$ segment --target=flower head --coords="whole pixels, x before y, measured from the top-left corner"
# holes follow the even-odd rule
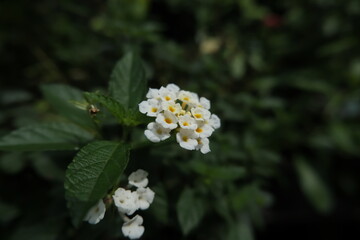
[[[105,205],[102,199],[100,199],[99,202],[88,211],[86,217],[85,215],[84,221],[88,221],[91,224],[96,224],[101,220],[104,218],[105,212],[106,210]]]
[[[181,90],[176,84],[169,84],[165,87],[161,87],[160,89],[154,89],[150,88],[146,96],[148,100],[144,101],[139,104],[139,111],[151,117],[155,117],[155,121],[148,124],[145,135],[151,142],[160,142],[170,137],[173,130],[175,129],[177,141],[182,148],[189,150],[199,150],[203,153],[210,152],[209,143],[209,138],[215,130],[221,126],[220,120],[218,116],[210,112],[211,103],[206,97],[200,97],[195,93],[188,91]]]
[[[143,219],[141,216],[137,215],[133,217],[133,218],[126,221],[125,222],[122,227],[122,232],[124,235],[125,236],[130,238],[131,239],[136,239],[140,238],[143,234],[145,230],[143,226],[142,227]]]
[[[129,184],[139,188],[139,187],[143,188],[147,186],[148,182],[148,177],[147,179],[148,174],[147,172],[141,169],[138,169],[138,170],[130,174],[128,178],[129,182]]]
[[[141,210],[145,210],[145,209],[149,208],[150,204],[153,202],[155,194],[150,188],[138,188],[136,192],[137,192],[138,196],[138,206]]]
[[[122,188],[118,188],[115,192],[113,196],[113,198],[114,202],[117,207],[119,212],[124,213],[128,215],[132,215],[138,208],[138,202],[137,204],[138,197],[136,192],[131,192],[130,190],[126,190]]]

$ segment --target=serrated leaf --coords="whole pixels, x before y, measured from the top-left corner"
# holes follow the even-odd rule
[[[74,150],[78,148],[78,147],[94,138],[94,136],[87,131],[81,128],[74,124],[70,123],[62,123],[47,123],[24,127],[14,131],[0,139],[0,150],[13,151],[35,151],[58,150]]]
[[[205,212],[205,207],[203,203],[200,199],[196,197],[194,192],[192,189],[186,188],[182,193],[177,203],[177,211],[178,221],[179,221],[182,232],[186,235],[197,226],[203,217]]]
[[[97,93],[91,93],[87,92],[85,93],[84,94],[85,98],[91,103],[99,103],[105,107],[116,119],[120,124],[123,124],[127,126],[135,126],[142,123],[146,122],[143,114],[139,114],[141,113],[136,109],[127,109],[127,110],[116,100],[114,98]]]
[[[93,121],[87,111],[77,108],[73,103],[74,101],[79,102],[84,102],[85,100],[83,96],[83,92],[73,87],[61,84],[50,84],[48,85],[42,85],[41,90],[45,98],[52,106],[57,112],[71,121],[84,127],[91,129],[95,129],[95,125]]]
[[[305,195],[313,206],[320,212],[325,213],[330,211],[333,206],[333,199],[329,190],[325,184],[312,167],[300,158],[295,161],[296,172],[297,171],[301,187]]]
[[[99,200],[105,196],[108,190],[114,186],[117,182],[128,163],[129,151],[128,146],[122,143],[107,141],[97,141],[89,144],[82,148],[75,157],[72,163],[68,167],[65,178],[65,192],[73,218],[74,223],[78,224],[86,214],[87,210]]]
[[[137,106],[143,98],[146,90],[146,79],[145,70],[142,63],[141,59],[137,55],[133,53],[128,53],[119,61],[117,63],[111,75],[109,85],[109,91],[111,96],[124,106],[125,109],[133,108],[137,108]]]

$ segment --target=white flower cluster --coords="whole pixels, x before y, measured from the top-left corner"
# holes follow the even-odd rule
[[[127,190],[123,188],[118,188],[114,193],[112,197],[115,205],[117,208],[121,216],[123,216],[124,222],[122,229],[123,234],[131,239],[137,239],[141,237],[145,230],[143,226],[142,227],[143,219],[141,216],[137,215],[130,219],[126,215],[130,216],[136,211],[140,209],[143,210],[147,209],[153,201],[155,194],[148,186],[148,173],[141,169],[140,169],[130,174],[131,175],[128,177],[129,185],[136,187],[136,191]],[[104,200],[100,200],[97,205],[90,209],[83,221],[87,221],[92,224],[96,224],[104,217],[105,211],[105,205],[103,201]]]
[[[197,94],[192,92],[181,90],[176,84],[169,84],[165,87],[161,87],[160,89],[154,89],[150,88],[146,96],[148,99],[139,103],[139,111],[148,116],[156,118],[154,122],[149,123],[145,131],[145,135],[151,142],[160,142],[170,137],[172,130],[176,129],[176,139],[180,146],[188,150],[199,150],[204,154],[210,152],[209,143],[209,138],[215,129],[219,128],[221,125],[219,117],[209,111],[210,107],[210,101],[203,97],[199,98]]]

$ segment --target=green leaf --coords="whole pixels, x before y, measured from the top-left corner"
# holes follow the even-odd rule
[[[0,223],[6,223],[11,221],[15,219],[20,213],[19,209],[16,206],[3,202],[0,201]]]
[[[109,85],[109,89],[110,95],[125,107],[125,109],[136,108],[143,98],[147,87],[145,72],[141,59],[137,55],[133,53],[128,53],[117,63],[111,75]]]
[[[84,143],[94,138],[94,136],[87,131],[71,123],[47,123],[24,127],[14,131],[0,139],[0,150],[13,151],[35,151],[58,150],[75,150]]]
[[[105,196],[109,189],[113,187],[118,181],[128,162],[129,154],[128,146],[122,143],[106,141],[97,141],[89,144],[82,148],[75,157],[72,163],[68,167],[66,173],[64,187],[65,185],[66,197],[69,202],[69,206],[73,216],[73,220],[76,226],[83,218],[88,209],[94,205],[97,201]]]
[[[229,229],[227,232],[226,240],[239,240],[237,239],[246,240],[253,240],[254,236],[252,226],[249,218],[247,215],[243,214],[237,219],[239,220],[232,222],[234,223],[229,224]]]
[[[77,108],[72,102],[76,101],[79,102],[86,102],[83,96],[83,92],[75,88],[66,85],[60,84],[51,84],[47,85],[42,85],[41,88],[43,94],[46,99],[58,113],[65,117],[71,121],[89,129],[95,129],[95,124],[86,110]]]
[[[146,122],[146,119],[143,114],[142,114],[136,109],[130,109],[126,110],[120,103],[113,98],[109,96],[107,96],[97,93],[91,93],[88,92],[84,93],[85,98],[91,103],[99,103],[105,107],[116,119],[120,124],[123,124],[127,126],[135,126]]]
[[[3,155],[0,159],[0,169],[5,172],[9,174],[16,174],[20,172],[25,166],[26,164],[26,160],[23,154],[24,153],[16,152],[10,152],[8,153]]]
[[[295,166],[299,177],[300,185],[304,193],[310,202],[319,212],[326,213],[332,209],[333,205],[333,199],[329,190],[325,184],[322,180],[317,174],[315,170],[301,158],[300,158],[295,161]]]
[[[192,189],[186,188],[182,193],[177,203],[177,209],[178,221],[179,221],[182,232],[186,235],[197,226],[203,217],[205,212],[205,207],[203,203],[200,199],[196,197],[194,192]]]
[[[243,178],[246,174],[245,168],[240,166],[232,166],[230,165],[228,166],[210,165],[207,163],[199,161],[193,161],[189,163],[191,164],[190,165],[195,172],[202,175],[207,178],[217,181],[233,181],[240,178]]]

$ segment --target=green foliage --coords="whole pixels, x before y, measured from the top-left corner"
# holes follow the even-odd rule
[[[295,165],[299,178],[299,182],[302,189],[304,193],[310,202],[319,212],[324,213],[329,213],[333,206],[334,205],[332,196],[329,190],[325,184],[312,167],[304,161],[305,160],[300,158],[296,160]]]
[[[24,127],[14,131],[7,135],[3,137],[0,141],[0,149],[10,151],[35,151],[58,150],[76,150],[83,144],[89,141],[94,138],[94,135],[83,129],[73,124],[69,123],[55,123],[47,123]]]
[[[186,235],[198,225],[204,216],[205,212],[205,207],[204,203],[201,198],[197,197],[195,191],[187,187],[181,194],[178,201],[176,206],[178,219],[182,232]]]
[[[0,230],[2,239],[118,239],[122,237],[121,228],[122,221],[112,208],[108,208],[104,220],[95,226],[80,225],[86,211],[102,198],[110,199],[113,188],[126,185],[120,179],[139,167],[149,172],[149,186],[155,191],[155,199],[149,210],[144,212],[145,239],[225,239],[267,239],[277,237],[276,233],[293,234],[293,226],[300,226],[308,231],[300,231],[296,237],[306,240],[305,232],[331,239],[339,235],[334,226],[342,226],[347,233],[360,215],[351,209],[358,208],[360,183],[358,168],[360,133],[360,62],[358,54],[360,4],[358,0],[273,1],[233,0],[182,1],[116,0],[81,2],[66,0],[56,2],[40,0],[35,1],[0,1],[0,63],[2,67],[0,93],[0,150],[12,153],[0,152]],[[138,112],[138,105],[143,99],[147,88],[164,86],[169,83],[175,83],[185,90],[193,91],[211,100],[211,110],[220,117],[222,126],[210,138],[211,152],[205,155],[182,149],[172,139],[156,144],[145,139],[144,132],[148,119]],[[64,174],[77,151],[87,144],[91,145],[103,140],[119,152],[124,141],[132,155],[125,170],[119,171],[109,167],[102,173],[113,176],[112,182],[99,187],[93,182],[95,196],[83,193],[80,187],[90,182],[79,182],[79,188],[72,187],[71,197],[64,198]],[[103,159],[94,151],[83,157],[83,161],[99,156],[99,162],[120,160],[119,156]],[[101,110],[95,114],[90,113],[91,105]]]
[[[40,87],[45,98],[59,114],[79,125],[86,128],[94,129],[95,126],[86,109],[80,109],[75,106],[72,102],[84,102],[83,92],[67,85],[59,84],[52,84],[50,85],[44,85]]]
[[[126,109],[116,100],[111,97],[107,96],[97,93],[84,93],[85,97],[88,101],[90,103],[99,103],[103,106],[115,117],[118,122],[118,123],[122,124],[126,126],[135,126],[141,124],[139,123],[143,123],[145,118],[137,110],[131,109]]]
[[[74,223],[77,224],[81,221],[90,207],[94,205],[97,201],[105,196],[108,190],[112,188],[119,181],[121,174],[127,166],[129,155],[129,151],[128,146],[123,143],[119,143],[107,141],[95,141],[82,148],[75,157],[72,163],[68,167],[65,178],[65,195],[69,202],[71,211],[74,212]],[[78,208],[80,203],[86,206]]]
[[[126,109],[137,108],[138,104],[143,100],[145,93],[147,85],[146,81],[145,70],[141,61],[139,57],[134,53],[128,53],[118,62],[112,72],[109,84],[109,90],[110,94],[114,99],[118,100],[121,105]]]

